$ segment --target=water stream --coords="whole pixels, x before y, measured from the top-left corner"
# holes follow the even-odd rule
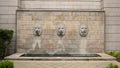
[[[80,43],[80,53],[83,54],[87,54],[87,38],[86,37],[82,37]]]

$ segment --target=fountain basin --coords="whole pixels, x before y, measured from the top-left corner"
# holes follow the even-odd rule
[[[35,61],[40,60],[55,60],[53,61],[58,60],[75,60],[84,61],[82,60],[87,61],[95,61],[93,60],[97,61],[95,60],[102,61],[106,61],[113,60],[113,61],[117,59],[104,53],[98,53],[96,54],[100,56],[94,57],[96,56],[92,57],[90,56],[84,57],[83,53],[81,57],[79,55],[79,57],[74,55],[74,57],[70,56],[69,57],[67,56],[54,56],[50,57],[46,56],[47,57],[40,56],[42,57],[36,56],[37,57],[30,56],[32,57],[28,56],[24,56],[23,57],[24,53],[15,53],[15,54],[5,57],[5,60],[37,60]],[[21,58],[21,56],[22,56],[22,57]]]
[[[20,57],[102,57],[100,55],[91,53],[68,53],[64,51],[52,51],[54,52],[50,51],[52,52],[48,51],[50,52],[46,51],[36,50],[32,50],[27,53],[21,55]]]
[[[24,53],[17,53],[12,55],[4,58],[7,60],[9,60],[14,62],[15,68],[55,68],[53,67],[60,68],[88,68],[86,67],[90,66],[90,68],[105,68],[109,63],[113,63],[117,64],[114,57],[112,57],[104,53],[98,53],[96,54],[101,56],[99,57],[64,57],[66,56],[62,57],[20,57],[25,54]]]

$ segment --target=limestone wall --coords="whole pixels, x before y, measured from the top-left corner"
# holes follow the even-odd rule
[[[120,43],[120,38],[119,40],[120,34],[120,30],[119,32],[120,25],[119,27],[120,23],[119,25],[120,15],[119,11],[120,9],[120,1],[118,0],[68,0],[70,1],[66,0],[0,0],[0,28],[14,29],[13,30],[15,31],[15,22],[16,24],[15,20],[16,10],[19,9],[33,9],[31,10],[40,9],[58,9],[62,10],[66,9],[65,10],[69,9],[82,10],[105,10],[106,18],[105,16],[106,20],[105,25],[106,25],[105,30],[106,28],[105,33],[105,46],[106,50],[119,50],[120,48],[119,49]],[[15,45],[15,36],[16,32],[15,32],[13,40],[12,45],[16,46]],[[12,50],[14,49],[16,48],[12,48]]]
[[[120,29],[119,31],[120,27],[120,0],[104,0],[104,9],[106,12],[106,29],[105,33],[106,31],[105,36],[106,40],[105,38],[106,46],[106,50],[120,50]]]
[[[15,32],[16,18],[16,11],[18,7],[18,0],[0,0],[0,28],[6,29],[10,29],[14,30],[14,35],[11,46],[9,49],[10,51],[8,52],[13,53],[14,53],[15,49],[15,38],[16,30]]]

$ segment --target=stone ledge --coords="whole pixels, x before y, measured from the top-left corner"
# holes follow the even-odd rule
[[[19,57],[23,54],[25,53],[16,53],[7,57],[5,57],[5,60],[36,60],[34,61],[41,60],[48,60],[46,61],[51,60],[57,60],[55,61],[60,60],[69,60],[67,61],[72,60],[85,61],[113,61],[117,59],[115,58],[103,53],[98,53],[98,55],[102,56],[100,57]]]
[[[109,65],[107,64],[113,63],[114,64],[118,64],[116,65],[120,66],[120,63],[119,63],[115,61],[75,61],[77,60],[73,61],[58,61],[60,60],[56,61],[53,60],[49,61],[36,61],[28,60],[30,61],[22,60],[20,61],[16,60],[18,61],[14,60],[11,62],[14,62],[14,68],[89,68],[87,67],[92,68],[107,68],[105,67]]]

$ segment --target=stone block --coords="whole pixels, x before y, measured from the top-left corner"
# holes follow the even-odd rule
[[[0,2],[0,6],[18,6],[18,0],[1,0]]]
[[[15,15],[0,15],[0,24],[6,24],[4,23],[8,24],[6,23],[11,24],[15,24],[16,23],[15,19],[16,21]]]
[[[100,2],[102,0],[68,0],[71,2],[80,2],[78,1],[82,2],[80,1],[85,2]],[[67,2],[65,1],[69,2],[66,0],[50,0],[53,1],[62,2],[60,1],[65,2],[63,1]],[[33,1],[33,0],[21,0],[22,1]],[[48,0],[40,0],[41,1],[50,1]],[[38,0],[34,0],[35,1],[39,1]]]
[[[120,17],[106,17],[106,20],[111,21],[120,21]]]
[[[120,25],[119,21],[115,20],[113,21],[107,20],[106,23],[106,25]]]
[[[120,3],[107,3],[103,5],[105,6],[103,7],[108,8],[119,8],[120,7]]]
[[[17,7],[0,7],[0,14],[16,14]]]
[[[118,41],[119,43],[120,39],[120,34],[105,34],[105,37],[106,41],[115,41],[113,42]]]
[[[21,5],[22,3],[21,8],[31,9],[32,8],[36,9],[34,8],[52,8],[59,9],[57,8],[64,9],[101,9],[101,3],[98,1],[99,2],[95,1],[96,2],[92,1],[93,2],[87,1],[89,2],[85,1],[87,2],[82,1],[80,2],[81,1],[75,2],[68,1],[70,2],[64,1],[21,1]]]
[[[116,3],[120,3],[120,1],[118,0],[104,0],[104,4],[108,3],[111,4]]]
[[[104,9],[106,12],[106,16],[110,16],[108,17],[112,16],[116,16],[119,17],[120,16],[119,11],[120,13],[120,9],[116,8],[104,8]]]
[[[9,29],[15,31],[15,24],[0,24],[0,28],[3,29]]]
[[[120,17],[115,17],[117,16],[113,17],[106,17],[106,24],[109,25],[115,25],[120,24],[119,21],[120,21]]]
[[[106,27],[105,33],[109,34],[113,34],[111,33],[116,34],[120,33],[119,29],[120,29],[119,25],[106,25],[105,29]]]

